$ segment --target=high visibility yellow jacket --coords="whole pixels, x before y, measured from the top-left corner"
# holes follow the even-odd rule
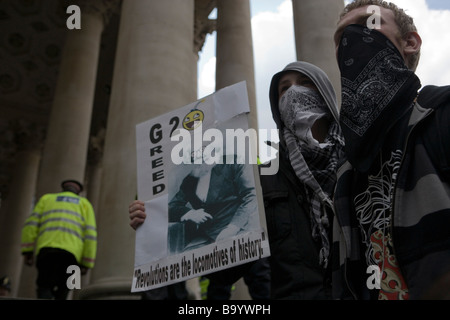
[[[97,245],[97,240],[96,221],[94,211],[90,202],[85,198],[77,195],[71,192],[63,192],[59,193],[47,194],[40,198],[31,215],[28,217],[22,230],[22,238],[21,249],[22,253],[33,252],[38,255],[41,248],[48,247],[63,249],[73,254],[80,265],[90,268],[94,267]]]

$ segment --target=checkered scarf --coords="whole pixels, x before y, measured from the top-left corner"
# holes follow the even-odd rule
[[[329,209],[333,210],[333,205],[331,200],[336,180],[336,172],[339,159],[343,153],[344,142],[339,125],[334,121],[330,126],[325,142],[329,145],[322,148],[305,144],[300,141],[291,130],[286,127],[283,130],[283,135],[288,151],[291,164],[297,176],[311,191],[309,195],[310,207],[310,218],[312,230],[312,236],[316,241],[321,240],[322,247],[319,253],[320,263],[325,269],[327,267],[330,250],[330,245],[328,234],[330,225],[327,212]]]

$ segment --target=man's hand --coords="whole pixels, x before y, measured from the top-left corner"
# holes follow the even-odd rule
[[[195,210],[191,210],[189,211],[181,217],[181,221],[186,221],[188,220],[193,222],[197,224],[200,224],[205,222],[210,219],[212,219],[212,216],[204,211],[203,209],[199,209]]]
[[[34,256],[33,252],[27,252],[29,253],[24,253],[23,256],[25,265],[32,266],[34,262]]]
[[[134,230],[145,221],[146,217],[145,209],[145,205],[143,201],[138,200],[134,200],[129,206],[129,211],[130,225]]]
[[[81,275],[86,275],[89,269],[87,267],[81,266],[80,265],[80,269]]]

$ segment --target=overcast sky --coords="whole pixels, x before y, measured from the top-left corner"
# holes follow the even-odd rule
[[[271,115],[268,94],[269,86],[272,75],[280,70],[289,63],[296,60],[293,20],[291,0],[250,0],[252,20],[252,29],[255,71],[256,96],[260,129],[269,129],[276,128]],[[421,57],[417,73],[423,85],[450,85],[450,37],[448,33],[450,21],[450,1],[446,0],[390,0],[404,10],[413,17],[423,42]],[[215,33],[208,36],[200,56],[198,71],[198,94],[199,98],[213,93],[215,89]]]

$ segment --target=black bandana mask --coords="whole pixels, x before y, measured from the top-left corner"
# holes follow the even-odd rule
[[[374,159],[380,150],[387,133],[395,124],[411,107],[421,85],[419,80],[412,70],[408,69],[400,53],[390,40],[379,31],[370,29],[360,25],[349,25],[344,30],[340,43],[338,53],[338,62],[341,73],[342,91],[342,104],[340,116],[340,123],[346,143],[345,149],[349,162],[357,169],[362,172],[366,172],[370,167]]]

